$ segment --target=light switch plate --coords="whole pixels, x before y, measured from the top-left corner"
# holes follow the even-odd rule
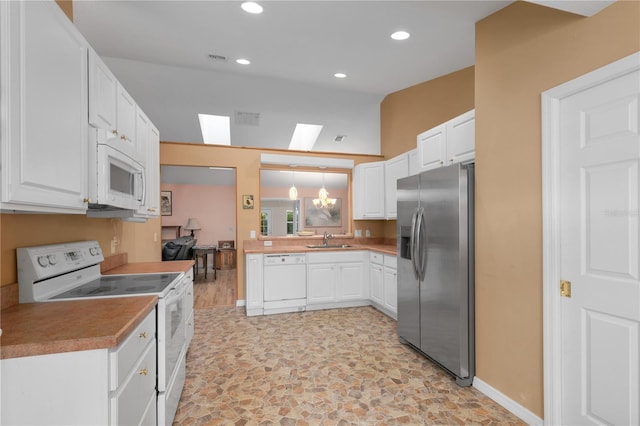
[[[355,229],[355,237],[358,238],[362,237],[362,230],[357,229],[356,231]]]
[[[250,230],[250,237],[251,239],[255,239],[256,237],[256,231],[254,230]]]
[[[264,246],[267,247],[271,247],[272,245],[272,241],[264,241]]]

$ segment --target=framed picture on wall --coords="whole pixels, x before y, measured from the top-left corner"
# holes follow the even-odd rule
[[[243,195],[243,209],[253,209],[254,207],[254,196],[252,195]]]
[[[304,197],[304,227],[342,227],[341,212],[341,199],[337,197],[335,204],[330,207],[316,207],[313,202],[313,198],[308,198]]]
[[[161,191],[161,215],[164,216],[171,216],[172,214],[172,191]]]

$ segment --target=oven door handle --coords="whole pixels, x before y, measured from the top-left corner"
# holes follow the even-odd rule
[[[175,305],[176,301],[180,300],[182,296],[180,292],[175,289],[177,288],[173,288],[171,289],[170,289],[165,299],[166,301],[166,305],[169,306],[172,311],[176,309]]]

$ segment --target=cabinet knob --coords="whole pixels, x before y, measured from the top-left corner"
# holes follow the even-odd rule
[[[142,332],[139,334],[139,338],[145,339],[147,338],[147,334],[146,332]]]
[[[444,161],[440,161],[440,164],[443,165],[444,163]]]
[[[120,138],[122,140],[126,140],[126,138],[127,140],[126,135],[121,135]]]
[[[146,376],[148,374],[148,370],[145,368],[141,370],[137,373],[140,375],[142,375]]]
[[[117,129],[113,129],[115,130],[112,130],[112,134],[114,135],[118,135],[118,133]]]
[[[88,198],[83,198],[83,203],[89,203],[90,199]]]

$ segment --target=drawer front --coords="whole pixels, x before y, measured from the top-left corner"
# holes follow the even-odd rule
[[[154,308],[119,347],[110,353],[110,369],[111,373],[110,382],[110,390],[116,390],[127,376],[135,363],[136,363],[142,353],[152,341],[155,342],[156,334],[156,311]]]
[[[156,346],[154,341],[146,350],[138,362],[134,367],[117,393],[111,398],[111,420],[112,424],[123,425],[138,425],[148,414],[147,412],[149,400],[156,392]]]
[[[397,269],[397,257],[386,255],[384,255],[384,266],[392,268]]]
[[[371,252],[370,253],[370,262],[378,264],[383,265],[383,256],[381,253]]]
[[[194,275],[193,268],[190,268],[189,270],[185,272],[185,276],[186,274],[190,279],[192,282],[194,279]]]
[[[320,253],[316,252],[310,253],[307,254],[307,263],[326,263],[349,262],[361,262],[365,260],[367,252],[361,251],[355,251],[346,250],[342,251],[324,251]]]
[[[194,334],[195,325],[194,318],[194,312],[192,309],[191,313],[186,322],[186,344],[187,350],[189,346]]]

